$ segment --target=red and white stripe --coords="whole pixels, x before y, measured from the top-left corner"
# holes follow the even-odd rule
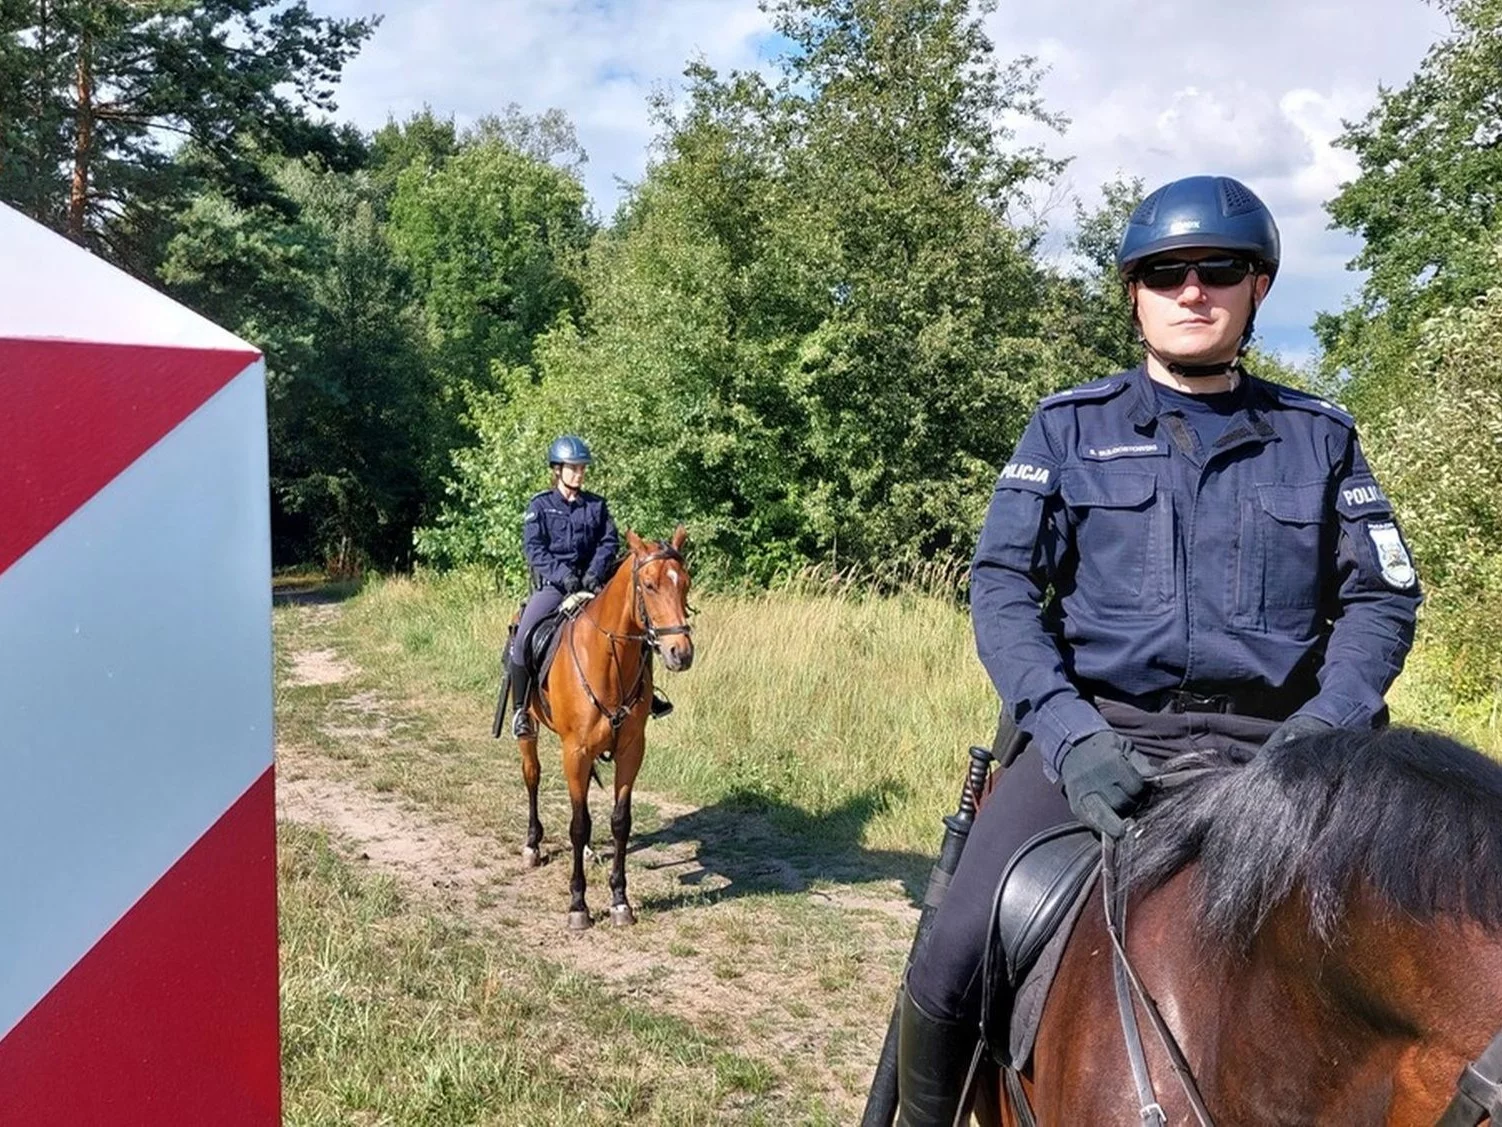
[[[9,209],[0,205],[0,1124],[273,1124],[280,1121],[278,1046],[268,499],[264,366],[252,347]]]

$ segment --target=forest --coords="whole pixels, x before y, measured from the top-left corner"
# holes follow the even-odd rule
[[[982,27],[988,4],[949,0],[767,0],[787,49],[768,73],[723,73],[689,62],[675,94],[654,101],[655,138],[644,173],[611,216],[597,215],[580,178],[586,157],[566,116],[505,105],[462,127],[439,106],[368,133],[339,120],[334,95],[342,70],[380,28],[380,18],[326,19],[302,0],[5,0],[0,5],[0,198],[243,336],[268,357],[274,560],[348,575],[478,567],[520,590],[519,513],[545,480],[542,451],[557,432],[585,434],[598,455],[592,487],[608,495],[621,523],[657,531],[688,525],[701,584],[756,589],[814,565],[889,585],[917,572],[962,575],[995,477],[1040,395],[1137,363],[1137,347],[1111,261],[1116,235],[1144,184],[1111,182],[1097,210],[1074,209],[1067,257],[1041,253],[1048,232],[1026,201],[1064,172],[1068,125],[1041,100],[1036,60],[998,58]],[[1334,396],[1357,415],[1369,457],[1400,510],[1426,585],[1425,647],[1457,699],[1487,699],[1502,679],[1502,328],[1497,267],[1502,253],[1502,0],[1435,0],[1453,28],[1402,86],[1376,91],[1373,108],[1339,137],[1361,171],[1326,204],[1332,224],[1359,237],[1363,288],[1345,308],[1313,312],[1320,355],[1299,371],[1254,349],[1251,369]],[[1048,150],[1017,139],[1019,119],[1058,131]]]

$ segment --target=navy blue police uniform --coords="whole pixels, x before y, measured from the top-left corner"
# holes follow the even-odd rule
[[[616,554],[619,542],[616,526],[603,496],[582,491],[570,502],[555,488],[536,493],[529,501],[523,517],[523,547],[536,590],[527,603],[516,633],[518,652],[525,652],[525,642],[538,623],[554,611],[566,595],[582,589],[598,590]]]
[[[1010,714],[1030,740],[980,814],[907,989],[914,1002],[935,1018],[966,1023],[978,1019],[980,963],[993,893],[1007,860],[1034,833],[1075,818],[1057,782],[1063,757],[1083,739],[1110,728],[1145,754],[1161,757],[1203,747],[1252,754],[1291,715],[1357,729],[1385,723],[1384,697],[1411,645],[1421,590],[1395,515],[1365,459],[1350,415],[1318,397],[1243,375],[1221,429],[1195,425],[1141,368],[1054,395],[1042,402],[997,481],[971,570],[972,613],[980,656]]]

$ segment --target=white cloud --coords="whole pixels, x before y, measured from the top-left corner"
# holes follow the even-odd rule
[[[1448,29],[1441,12],[1419,0],[1265,0],[1258,4],[1186,6],[1173,0],[1052,0],[1042,4],[1003,3],[987,20],[1000,59],[1030,53],[1050,68],[1041,85],[1046,105],[1073,121],[1064,138],[1025,127],[1020,139],[1044,141],[1052,153],[1074,157],[1065,183],[1089,204],[1098,199],[1099,184],[1116,175],[1141,176],[1149,187],[1177,176],[1214,170],[1241,177],[1269,203],[1284,235],[1285,268],[1259,323],[1268,341],[1292,354],[1309,348],[1308,324],[1317,310],[1337,308],[1357,282],[1342,266],[1358,249],[1349,236],[1329,231],[1322,205],[1356,170],[1350,154],[1330,147],[1344,120],[1359,119],[1374,102],[1378,85],[1399,86],[1413,73],[1429,44]],[[654,86],[677,84],[686,62],[701,56],[716,69],[762,69],[771,24],[753,0],[401,0],[348,71],[340,90],[341,112],[369,129],[428,105],[465,123],[515,102],[530,114],[557,106],[569,114],[589,155],[585,181],[602,214],[610,214],[618,197],[618,179],[635,180],[644,170],[651,133],[646,101]],[[321,14],[352,16],[368,12],[361,0],[313,0]],[[1068,221],[1068,207],[1053,209],[1053,222]]]

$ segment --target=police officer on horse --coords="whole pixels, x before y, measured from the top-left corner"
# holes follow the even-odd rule
[[[608,577],[615,559],[619,537],[604,497],[584,490],[583,481],[593,458],[587,444],[576,435],[562,435],[550,444],[547,455],[552,478],[551,487],[532,496],[523,516],[523,545],[534,589],[523,610],[512,644],[511,668],[513,708],[512,733],[517,740],[537,735],[528,707],[533,686],[526,657],[529,638],[538,625],[555,612],[567,597],[583,592],[589,597],[598,592]],[[653,695],[652,716],[664,716],[673,709],[669,701]]]
[[[1384,697],[1411,646],[1421,591],[1392,507],[1366,463],[1351,416],[1323,399],[1255,377],[1241,365],[1258,307],[1278,275],[1280,238],[1270,211],[1248,187],[1229,177],[1198,176],[1171,182],[1148,196],[1130,217],[1116,257],[1146,357],[1140,367],[1043,399],[998,478],[972,566],[972,610],[979,656],[1027,743],[978,817],[923,952],[911,969],[900,1005],[899,1124],[952,1124],[979,1041],[981,969],[991,904],[1002,871],[1021,845],[1041,830],[1076,819],[1116,837],[1147,795],[1155,764],[1178,753],[1210,748],[1245,755],[1329,727],[1370,728],[1386,723]]]

